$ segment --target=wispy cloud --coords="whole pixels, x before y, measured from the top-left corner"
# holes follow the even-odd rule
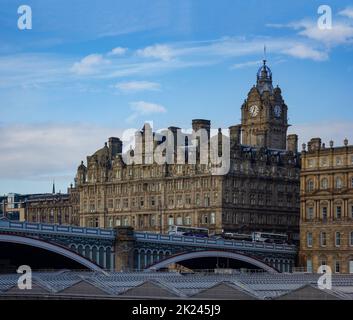
[[[339,15],[347,17],[353,19],[353,7],[348,7],[343,10],[339,12]]]
[[[71,176],[70,180],[72,181],[79,162],[97,150],[98,148],[103,147],[103,143],[111,136],[118,136],[122,133],[122,129],[103,127],[86,123],[63,124],[53,123],[39,123],[31,125],[15,124],[0,125],[0,135],[2,139],[0,146],[0,179],[38,180],[38,177],[50,177],[49,181],[54,177]]]
[[[156,91],[160,90],[160,84],[156,82],[144,81],[131,81],[129,82],[121,82],[116,84],[115,87],[116,88],[123,92],[128,93],[142,91]]]
[[[128,50],[127,48],[119,47],[115,47],[117,48],[113,48],[108,54],[108,55],[113,56],[121,56],[125,54]]]
[[[248,61],[240,63],[233,64],[231,67],[231,69],[240,69],[248,67],[257,66],[261,63],[261,60],[255,60],[253,61]]]
[[[336,146],[342,146],[345,138],[349,139],[350,144],[353,144],[353,134],[352,132],[353,122],[349,121],[333,120],[329,122],[295,124],[289,128],[289,133],[295,133],[299,135],[299,140],[300,144],[307,143],[311,138],[320,137],[324,143],[328,146],[330,140],[333,140]]]
[[[328,53],[325,51],[321,50],[316,50],[313,48],[304,44],[298,44],[282,50],[282,52],[293,57],[294,57],[302,59],[309,59],[317,61],[323,61],[328,59]]]
[[[105,65],[110,64],[110,61],[106,59],[100,54],[90,54],[82,59],[78,62],[74,63],[72,70],[75,73],[79,75],[85,75],[94,74],[99,72],[99,68]]]
[[[164,61],[168,61],[172,59],[176,54],[175,50],[171,47],[167,45],[156,44],[156,45],[145,47],[147,48],[140,49],[136,51],[137,55],[142,57],[159,59]]]
[[[130,103],[130,107],[133,112],[126,120],[127,122],[131,122],[137,118],[138,117],[153,114],[163,113],[167,112],[166,108],[163,106],[159,104],[152,103],[143,101],[135,101],[137,102],[132,102]]]

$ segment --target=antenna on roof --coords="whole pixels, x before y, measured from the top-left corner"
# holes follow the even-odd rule
[[[267,54],[266,49],[266,45],[264,45],[264,53],[263,60],[264,64],[265,64],[267,60],[267,55],[266,57]]]

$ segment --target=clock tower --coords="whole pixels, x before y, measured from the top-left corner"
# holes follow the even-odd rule
[[[266,60],[263,60],[263,64],[257,74],[257,84],[251,88],[246,99],[243,104],[241,109],[242,113],[241,128],[242,126],[242,144],[246,145],[285,150],[286,148],[287,130],[288,126],[287,113],[288,109],[282,97],[281,90],[279,87],[273,88],[272,81],[272,73],[270,69],[266,64]]]

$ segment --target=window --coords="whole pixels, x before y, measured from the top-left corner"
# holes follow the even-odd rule
[[[322,246],[326,246],[327,243],[326,234],[325,232],[321,232],[320,235],[320,245]]]
[[[204,199],[204,203],[206,207],[209,207],[210,205],[210,198],[208,194],[205,194]]]
[[[313,207],[308,207],[307,210],[307,218],[308,220],[312,220],[313,219],[314,209]]]
[[[309,231],[307,234],[307,247],[312,247],[313,240],[312,235],[311,231],[310,233]]]
[[[335,246],[338,247],[341,245],[341,234],[340,232],[336,232],[335,235]]]
[[[335,261],[335,273],[340,273],[340,262],[339,261]]]
[[[314,189],[314,183],[312,179],[311,179],[309,180],[308,180],[307,184],[307,188],[308,192],[312,192]]]
[[[321,181],[321,187],[324,191],[325,190],[328,188],[328,182],[327,178],[323,178]]]
[[[351,178],[351,188],[353,188],[353,178]]]
[[[349,242],[350,246],[353,246],[353,230],[351,233],[350,231],[349,238]]]
[[[174,225],[174,217],[173,216],[169,216],[168,219],[168,224],[169,226]]]
[[[208,216],[206,213],[204,216],[203,214],[202,223],[204,224],[208,224]]]
[[[353,205],[351,205],[351,210],[350,217],[353,218]]]
[[[191,225],[191,217],[190,216],[186,216],[185,219],[185,224],[187,225]]]
[[[325,167],[326,165],[327,167],[327,158],[325,157],[321,159],[321,166]]]
[[[307,259],[307,272],[312,273],[312,260],[311,259]]]
[[[341,219],[342,213],[342,207],[340,206],[336,206],[336,217],[337,219]]]
[[[211,213],[210,219],[210,223],[213,224],[217,223],[216,222],[216,214],[215,213]]]
[[[327,207],[322,207],[322,220],[325,221],[327,220]]]
[[[335,184],[336,189],[338,189],[342,188],[342,179],[338,177],[337,179],[336,177]]]
[[[176,224],[178,225],[182,225],[183,224],[183,220],[181,216],[178,216],[176,220]]]

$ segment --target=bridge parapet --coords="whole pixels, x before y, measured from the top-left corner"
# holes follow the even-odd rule
[[[164,244],[177,245],[192,246],[213,248],[233,250],[246,250],[253,251],[286,253],[291,254],[296,254],[297,250],[297,247],[292,245],[278,244],[263,243],[246,241],[237,241],[222,239],[202,238],[187,236],[177,236],[173,235],[157,234],[145,232],[135,232],[135,237],[137,242],[166,243]]]
[[[89,237],[90,236],[104,238],[114,240],[116,236],[116,232],[115,230],[95,228],[80,227],[76,226],[62,225],[47,224],[37,223],[22,222],[4,221],[0,221],[0,230],[8,231],[12,231],[44,233],[51,233],[56,235],[60,234],[65,235]]]

